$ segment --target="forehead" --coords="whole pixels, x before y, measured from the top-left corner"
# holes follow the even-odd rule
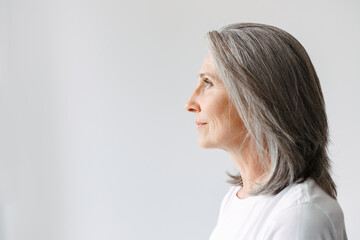
[[[201,69],[206,68],[213,68],[215,67],[213,59],[210,53],[209,53],[205,56]]]
[[[217,73],[213,59],[210,53],[208,53],[205,58],[202,65],[200,70],[199,73],[198,77],[201,77],[199,78],[206,76],[214,78],[217,78]]]

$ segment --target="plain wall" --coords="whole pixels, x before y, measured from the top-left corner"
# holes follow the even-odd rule
[[[334,1],[287,1],[283,0],[241,1],[175,1],[155,0],[151,1],[73,0],[0,0],[0,240],[26,240],[169,239],[208,239],[217,219],[220,203],[228,188],[226,172],[236,173],[236,169],[227,153],[217,149],[201,149],[197,142],[198,135],[193,114],[185,111],[184,106],[197,81],[196,77],[207,51],[204,36],[206,32],[234,22],[256,22],[274,25],[287,31],[297,38],[309,53],[320,79],[327,107],[331,138],[329,150],[333,165],[333,175],[338,187],[338,200],[344,211],[347,231],[349,239],[360,239],[360,196],[358,192],[360,99],[360,46],[360,2],[356,0]]]

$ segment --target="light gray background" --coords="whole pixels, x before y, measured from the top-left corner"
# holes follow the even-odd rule
[[[177,1],[155,0],[151,1],[77,0],[0,0],[0,240],[25,240],[172,239],[208,239],[216,221],[221,200],[228,188],[225,171],[235,172],[235,167],[226,153],[216,149],[201,149],[197,144],[198,133],[194,121],[194,114],[185,111],[184,106],[197,81],[196,77],[207,51],[204,36],[206,32],[234,22],[259,22],[277,26],[293,34],[307,49],[320,78],[327,106],[332,142],[329,149],[333,164],[334,178],[338,186],[338,199],[344,211],[349,239],[360,239],[359,151],[360,55],[360,2],[356,0],[290,1],[286,0],[240,1]]]

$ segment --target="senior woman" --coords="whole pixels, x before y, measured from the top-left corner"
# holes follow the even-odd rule
[[[336,199],[337,194],[335,184],[330,174],[330,161],[327,153],[328,127],[324,100],[319,80],[309,57],[302,45],[290,34],[276,27],[262,24],[242,23],[225,26],[219,31],[211,31],[206,35],[209,47],[209,51],[200,70],[198,84],[184,107],[189,111],[195,113],[195,121],[198,127],[199,137],[198,143],[203,148],[217,148],[225,150],[230,156],[239,171],[239,175],[230,175],[232,186],[223,198],[217,223],[210,236],[210,240],[251,239],[280,239],[289,240],[293,239],[312,240],[323,239],[330,240],[335,239],[340,240],[347,239],[343,213]]]

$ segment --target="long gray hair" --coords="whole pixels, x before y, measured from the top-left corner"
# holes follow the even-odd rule
[[[267,169],[269,173],[265,181],[257,186],[251,194],[276,194],[291,183],[304,181],[310,178],[314,179],[321,188],[332,197],[336,199],[336,186],[330,175],[330,161],[327,153],[328,135],[328,126],[324,100],[319,80],[310,58],[301,44],[290,34],[276,27],[262,24],[245,23],[227,25],[218,31],[211,31],[206,34],[210,52],[215,62],[215,66],[222,81],[247,130],[247,137],[253,140],[258,157],[259,164]],[[231,178],[228,182],[237,185],[243,185],[241,175],[232,175],[228,173]]]

